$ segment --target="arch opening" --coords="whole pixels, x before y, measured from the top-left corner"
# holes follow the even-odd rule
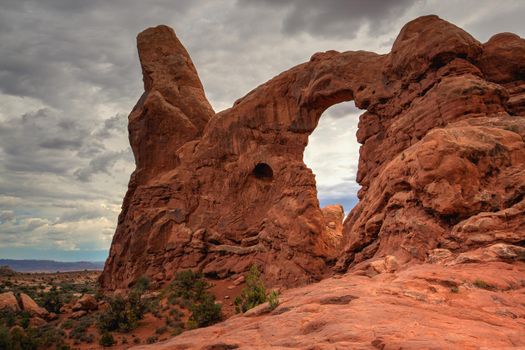
[[[366,111],[357,108],[353,101],[346,101],[332,106],[323,112],[315,129],[309,137],[307,146],[304,152],[303,159],[305,163],[313,172],[316,179],[317,195],[321,208],[331,205],[338,204],[342,205],[346,215],[358,203],[357,192],[360,187],[356,181],[356,177],[358,166],[360,145],[357,141],[356,134],[360,115]]]
[[[252,171],[252,175],[256,178],[262,180],[269,181],[273,180],[273,169],[266,163],[258,163],[254,168]]]

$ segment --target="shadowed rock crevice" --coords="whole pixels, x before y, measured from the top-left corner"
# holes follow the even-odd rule
[[[172,30],[164,26],[147,29],[137,38],[146,91],[129,116],[130,141],[138,167],[132,176],[101,282],[106,289],[126,288],[139,276],[148,275],[160,284],[170,280],[176,270],[193,268],[220,278],[244,272],[254,262],[262,267],[267,284],[291,286],[317,281],[331,272],[330,263],[337,260],[337,270],[344,271],[369,259],[382,261],[372,267],[377,271],[388,270],[395,264],[424,261],[432,250],[440,247],[454,251],[480,248],[495,242],[517,243],[524,240],[524,207],[521,195],[525,181],[524,62],[525,42],[517,36],[499,34],[483,45],[461,29],[435,16],[424,16],[404,25],[389,54],[381,55],[365,51],[316,53],[310,60],[276,76],[237,101],[231,108],[215,114],[208,102],[192,61]],[[357,140],[361,145],[357,181],[362,187],[358,194],[360,201],[344,221],[342,241],[335,246],[318,201],[314,175],[303,161],[304,149],[323,112],[332,105],[351,100],[365,112],[360,116]]]

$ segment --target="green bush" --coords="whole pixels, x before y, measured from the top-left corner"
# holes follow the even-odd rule
[[[113,331],[128,332],[135,328],[136,328],[138,321],[143,318],[146,308],[145,304],[141,301],[141,295],[137,290],[132,290],[127,298],[119,296],[112,298],[108,301],[109,307],[105,312],[100,314],[98,321],[98,328],[103,332]]]
[[[154,336],[151,336],[147,338],[146,341],[147,344],[152,344],[157,342],[158,341],[158,337]]]
[[[494,285],[490,284],[485,281],[478,278],[473,283],[475,287],[488,290],[492,290],[496,289]]]
[[[60,310],[63,305],[63,302],[59,292],[56,289],[56,287],[54,287],[48,292],[43,294],[41,298],[41,303],[40,303],[47,311],[52,312],[58,314],[60,313]]]
[[[112,346],[116,343],[114,338],[112,334],[108,332],[104,332],[101,336],[99,342],[99,344],[103,346],[104,347],[110,347]]]
[[[243,312],[243,313],[252,308],[265,302],[266,302],[266,289],[264,284],[260,278],[260,274],[257,265],[253,264],[248,275],[246,278],[246,287],[241,291],[241,295],[235,298],[235,302],[236,310],[237,313]]]
[[[167,331],[167,327],[166,326],[162,326],[158,328],[157,328],[155,332],[160,335],[165,333]]]
[[[15,314],[11,312],[2,312],[0,315],[0,350],[8,349],[19,350],[48,349],[55,349],[62,350],[67,348],[63,340],[65,336],[64,332],[53,325],[49,323],[36,328],[28,328],[29,316],[27,313],[21,313]],[[24,329],[19,326],[14,326],[17,324],[27,327]]]
[[[23,311],[20,315],[21,316],[20,320],[20,324],[24,329],[28,328],[30,320],[30,315],[27,311]]]
[[[192,325],[196,325],[198,327],[205,327],[213,324],[218,322],[222,320],[222,305],[215,303],[215,297],[210,294],[205,295],[207,296],[203,296],[201,300],[192,305],[190,309],[191,313],[189,320]]]
[[[274,310],[279,304],[279,298],[278,300],[279,293],[276,291],[271,291],[268,296],[268,300],[270,308],[270,310]]]
[[[185,300],[194,301],[198,301],[203,299],[211,285],[204,280],[202,274],[191,270],[185,270],[177,273],[174,280],[170,283],[170,298],[172,301],[177,298],[181,298]]]
[[[143,293],[149,289],[150,282],[148,278],[145,276],[140,276],[135,282],[133,289],[139,292],[139,293]]]
[[[31,328],[26,331],[27,336],[36,344],[39,349],[70,349],[64,342],[65,332],[55,327],[51,324],[46,324],[42,326],[37,328]]]
[[[8,327],[9,328],[15,325],[16,323],[16,316],[17,316],[15,312],[7,309],[0,311],[0,325],[4,325]]]
[[[35,338],[30,336],[23,330],[18,327],[13,329],[8,333],[8,337],[6,341],[8,345],[6,349],[19,350],[38,350],[38,344]]]
[[[3,325],[0,324],[0,349],[9,349],[11,341],[9,333],[9,329]]]
[[[89,343],[93,342],[91,334],[86,334],[86,332],[89,327],[93,322],[93,320],[89,317],[84,317],[76,323],[70,334],[70,338],[72,338],[81,342]]]
[[[204,278],[202,274],[189,270],[178,272],[169,287],[169,296],[168,298],[171,303],[177,303],[182,307],[190,310],[191,314],[189,320],[189,327],[192,328],[208,326],[222,320],[222,309],[221,305],[215,302],[215,297],[207,291],[212,287]],[[170,313],[178,319],[183,315],[180,311],[170,311]],[[178,327],[177,333],[183,327]]]

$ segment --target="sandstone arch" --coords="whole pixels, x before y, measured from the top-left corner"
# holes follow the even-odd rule
[[[395,255],[402,262],[425,259],[427,251],[441,245],[454,246],[457,225],[483,212],[506,210],[507,198],[518,198],[525,175],[514,170],[523,164],[524,119],[507,117],[523,114],[520,74],[502,74],[499,70],[523,72],[522,60],[508,60],[508,67],[494,67],[494,46],[525,48],[521,38],[507,37],[482,45],[464,31],[434,16],[427,16],[408,23],[402,30],[388,55],[361,51],[316,53],[309,61],[282,73],[240,99],[229,109],[215,114],[209,104],[191,59],[170,28],[163,26],[148,29],[138,36],[139,54],[143,71],[145,92],[129,116],[130,141],[138,166],[131,179],[101,282],[106,289],[125,288],[141,275],[146,274],[161,282],[168,280],[176,269],[193,268],[221,277],[244,271],[254,262],[263,265],[267,283],[291,286],[316,280],[328,273],[336,259],[339,271],[374,256]],[[302,156],[309,134],[314,130],[323,111],[334,104],[354,100],[358,108],[368,110],[360,118],[358,141],[362,144],[357,180],[362,186],[359,203],[344,222],[344,251],[339,251],[327,233],[324,217],[318,202],[313,174],[303,163]],[[499,143],[504,160],[497,165],[514,185],[502,191],[499,178],[487,175],[491,159],[472,166],[464,161],[474,153],[485,159]],[[251,174],[257,163],[266,163],[273,171],[273,181],[254,181]],[[505,76],[505,85],[496,84],[499,76]],[[506,240],[523,238],[521,233]],[[524,221],[518,217],[513,224],[518,225]],[[486,194],[488,185],[496,189]]]

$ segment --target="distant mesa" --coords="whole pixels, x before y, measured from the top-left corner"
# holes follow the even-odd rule
[[[104,262],[89,262],[85,261],[75,262],[64,262],[49,260],[26,260],[4,259],[0,259],[0,276],[5,273],[24,272],[32,273],[37,272],[58,272],[56,271],[64,272],[90,270],[95,271],[102,270],[104,266]]]

